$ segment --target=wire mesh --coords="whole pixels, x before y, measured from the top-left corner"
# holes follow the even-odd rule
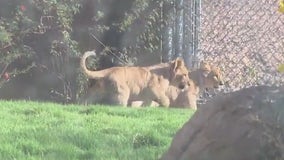
[[[201,29],[199,43],[200,43],[198,55],[203,59],[222,68],[224,78],[227,83],[226,89],[222,91],[228,92],[252,86],[261,85],[281,85],[284,81],[283,73],[279,73],[277,69],[280,63],[284,63],[284,15],[278,12],[278,0],[252,0],[248,1],[244,0],[203,0],[201,8]]]

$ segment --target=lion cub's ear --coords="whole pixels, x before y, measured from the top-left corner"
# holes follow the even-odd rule
[[[179,57],[173,61],[173,65],[174,67],[173,68],[175,72],[177,69],[183,67],[181,66],[185,66],[184,62],[182,58]]]

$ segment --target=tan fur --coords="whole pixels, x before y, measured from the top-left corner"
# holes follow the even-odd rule
[[[207,62],[202,61],[200,64],[200,68],[193,71],[189,73],[189,77],[193,80],[193,84],[188,89],[183,92],[179,92],[179,94],[175,100],[170,104],[170,108],[175,106],[180,107],[192,107],[190,108],[196,109],[197,108],[196,101],[199,97],[199,93],[206,89],[218,88],[219,86],[224,84],[222,75],[221,70],[217,67],[211,65]],[[177,93],[171,93],[170,94],[174,95]]]
[[[81,67],[88,78],[97,79],[97,81],[88,94],[90,94],[86,97],[92,96],[94,103],[108,103],[114,105],[121,105],[126,106],[130,101],[141,100],[146,104],[150,104],[153,100],[157,101],[160,105],[169,106],[169,98],[165,95],[169,84],[173,85],[177,87],[184,88],[188,82],[187,69],[185,75],[178,75],[183,71],[181,65],[184,65],[183,61],[179,60],[173,61],[171,65],[166,66],[165,68],[170,67],[174,72],[164,72],[164,74],[168,76],[168,80],[165,76],[160,76],[150,72],[149,69],[141,67],[114,67],[106,69],[99,71],[92,71],[87,69],[85,62],[88,56],[95,55],[95,52],[86,52],[83,56],[81,60]],[[162,68],[158,68],[159,71]]]
[[[182,83],[185,87],[182,89],[186,89],[189,85],[189,84],[193,83],[188,77],[188,70],[184,63],[184,61],[179,58],[177,58],[177,59],[168,63],[162,63],[146,67],[143,67],[153,73],[158,74],[156,75],[161,75],[165,78],[172,82],[167,91],[167,97],[170,99],[171,103],[172,104],[178,96],[179,92],[181,92],[182,87],[177,84],[176,82],[182,82]],[[131,104],[132,107],[140,107],[144,105],[142,104],[146,104],[142,101],[132,101]],[[157,103],[153,101],[150,105],[150,106],[154,107],[158,106],[158,103]],[[175,66],[179,66],[180,67],[175,67]]]
[[[170,97],[170,107],[177,108],[190,108],[196,110],[197,108],[197,101],[199,94],[199,87],[195,85],[195,84],[191,79],[189,82],[189,86],[187,89],[183,90],[179,90],[175,89],[176,87],[172,86],[168,87],[173,89],[168,90],[167,96]]]
[[[202,91],[205,89],[207,89],[218,88],[219,86],[224,84],[221,69],[213,65],[211,65],[207,62],[203,61],[201,61],[200,66],[201,67],[197,69],[190,72],[189,75],[190,79],[192,79],[196,85],[200,88],[200,91]]]
[[[177,87],[171,86],[169,88],[166,95],[169,97],[170,101],[170,107],[175,107],[190,108],[194,109],[198,108],[196,102],[199,97],[199,93],[206,89],[218,88],[221,85],[223,85],[223,80],[221,71],[219,68],[209,64],[208,62],[202,61],[200,64],[200,68],[197,69],[190,72],[189,73],[190,81],[187,89],[183,90],[178,89]],[[141,102],[134,102],[132,105],[137,106],[141,105]],[[157,103],[153,102],[152,101],[151,106],[157,106]]]
[[[158,75],[162,75],[165,79],[167,79],[171,82],[169,87],[167,91],[167,97],[171,100],[171,104],[178,95],[178,92],[182,89],[186,89],[190,83],[190,79],[188,77],[188,70],[186,66],[185,65],[183,60],[179,58],[177,58],[177,59],[167,63],[162,63],[150,66],[144,67],[146,69],[153,73],[154,73]],[[138,107],[145,106],[145,104],[143,101],[131,101],[130,105],[133,107]],[[157,107],[158,105],[159,104],[154,101],[152,101],[150,105],[146,105],[147,106]],[[184,86],[178,86],[177,82],[181,83]]]
[[[177,108],[191,108],[196,110],[197,108],[196,100],[198,99],[199,89],[194,83],[191,79],[186,90],[182,90],[174,86],[170,85],[167,90],[166,95],[169,98],[170,102],[170,107]],[[135,101],[131,103],[132,108],[133,107],[140,107],[144,104],[143,103],[142,101]],[[152,101],[150,105],[152,107],[156,107],[160,105],[157,102],[153,101]]]
[[[169,80],[169,81],[172,86],[176,86],[181,89],[185,88],[188,84],[189,79],[188,76],[188,72],[189,72],[184,62],[181,58],[178,58],[174,60],[167,63],[162,63],[150,66],[144,67],[144,68],[148,70],[152,73],[163,76],[165,79]]]
[[[120,105],[126,106],[130,100],[143,100],[144,105],[149,105],[153,101],[158,101],[159,106],[163,106],[168,107],[170,102],[167,96],[166,98],[166,91],[170,83],[165,79],[163,77],[152,74],[149,71],[145,70],[141,72],[145,75],[144,71],[148,72],[150,77],[145,79],[141,79],[137,74],[136,77],[143,81],[139,82],[132,79],[132,83],[124,84],[126,83],[119,83],[118,85],[116,80],[109,80],[109,78],[103,78],[96,81],[94,85],[89,88],[85,98],[84,97],[86,103],[97,103],[101,104]],[[136,67],[131,68],[126,69],[135,70],[135,72],[139,73]],[[140,83],[142,85],[136,85]]]

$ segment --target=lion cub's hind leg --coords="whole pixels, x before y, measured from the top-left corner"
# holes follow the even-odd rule
[[[113,84],[109,89],[109,93],[108,97],[109,95],[110,104],[112,105],[125,106],[125,107],[127,106],[130,95],[130,90],[128,86],[126,85],[128,84]]]

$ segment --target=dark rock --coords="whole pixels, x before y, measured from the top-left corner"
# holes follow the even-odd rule
[[[163,154],[161,158],[163,160],[284,160],[284,87],[278,87],[260,86],[245,89],[213,98],[204,105],[199,108],[193,116],[177,133],[174,138],[168,151]]]

